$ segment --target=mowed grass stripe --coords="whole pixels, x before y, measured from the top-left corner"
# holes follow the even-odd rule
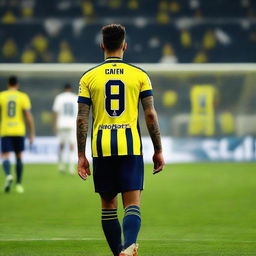
[[[76,238],[78,239],[72,238],[73,239],[67,238],[30,238],[28,239],[1,239],[0,242],[22,242],[41,241],[105,241],[105,239],[103,238]],[[252,241],[232,240],[222,240],[206,239],[202,240],[192,239],[149,239],[143,238],[138,240],[143,241],[164,241],[183,242],[211,242],[216,243],[214,242],[220,243],[218,242],[229,243],[256,243],[256,241]]]
[[[111,254],[103,241],[42,241],[38,242],[34,241],[35,242],[21,242],[0,244],[1,248],[0,253],[1,256],[38,256],[36,255],[44,256],[48,255],[53,256],[110,256]],[[174,255],[183,256],[197,256],[195,255],[206,256],[228,256],[239,255],[243,256],[248,255],[255,255],[255,250],[250,245],[238,243],[220,243],[198,242],[180,242],[160,241],[156,243],[152,243],[152,241],[141,241],[139,251],[140,255],[152,256],[157,255],[166,255],[170,256]]]

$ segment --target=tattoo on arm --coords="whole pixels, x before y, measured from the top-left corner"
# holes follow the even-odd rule
[[[85,150],[87,135],[89,122],[89,118],[90,106],[86,104],[80,103],[78,103],[78,107],[77,124],[77,144],[78,154],[85,154]]]
[[[161,138],[160,133],[160,129],[158,121],[157,114],[155,110],[154,105],[153,96],[149,96],[142,99],[142,104],[144,111],[146,123],[148,129],[154,148],[155,152],[161,152],[162,150]]]

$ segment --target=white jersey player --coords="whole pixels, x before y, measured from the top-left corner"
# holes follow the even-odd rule
[[[69,171],[72,175],[74,171],[74,164],[72,159],[74,154],[74,147],[76,140],[76,126],[77,104],[77,95],[73,93],[70,85],[66,84],[64,88],[64,92],[63,92],[56,96],[54,102],[53,107],[54,117],[53,119],[54,131],[58,138],[59,142],[59,151],[58,158],[59,170],[64,173],[65,169],[65,163],[64,159],[68,159],[69,167]],[[68,158],[65,158],[65,148],[66,144],[68,146],[69,150],[68,154]]]

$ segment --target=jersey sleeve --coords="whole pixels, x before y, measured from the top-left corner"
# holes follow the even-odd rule
[[[140,97],[141,99],[148,96],[153,96],[153,92],[151,82],[147,74],[145,73],[143,73],[141,82],[141,86]]]
[[[52,109],[54,112],[58,112],[59,108],[59,102],[58,97],[59,96],[55,97],[54,102],[52,108]]]
[[[79,86],[78,101],[76,102],[81,103],[83,103],[89,105],[91,104],[91,100],[90,91],[88,87],[88,83],[85,76],[83,76],[80,81]]]
[[[23,109],[26,110],[30,110],[31,108],[31,102],[27,94],[23,94]]]

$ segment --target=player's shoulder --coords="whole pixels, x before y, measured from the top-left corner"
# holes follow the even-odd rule
[[[0,96],[1,100],[0,99],[0,104],[7,100],[8,96],[8,90],[3,90],[5,91],[0,92]]]
[[[67,94],[64,92],[62,92],[58,94],[55,96],[54,102],[57,104],[57,103],[60,104],[62,103],[60,102],[66,101],[67,97]]]
[[[8,90],[4,90],[0,92],[1,97],[2,96],[5,96],[8,92]]]
[[[60,93],[56,95],[56,98],[60,98],[66,95],[66,92],[62,91],[64,92],[60,92]]]
[[[63,98],[69,100],[73,100],[75,98],[76,100],[77,96],[74,92],[67,92],[63,94]]]
[[[74,93],[72,92],[71,92],[61,92],[63,93],[59,93],[57,96],[56,94],[55,101],[59,102],[60,101],[65,101],[70,99],[74,99],[73,98],[78,96]]]
[[[71,92],[70,95],[72,98],[77,98],[77,94],[76,94],[73,92]]]
[[[54,101],[57,101],[62,98],[63,94],[62,92],[58,94],[57,94],[54,99]]]
[[[25,98],[29,98],[29,95],[26,93],[22,91],[17,91],[17,93],[20,97]]]
[[[91,74],[98,71],[96,70],[103,65],[105,64],[105,62],[101,62],[103,63],[100,63],[94,66],[87,70],[82,74],[81,79],[82,79]]]
[[[134,71],[144,75],[147,75],[148,76],[147,72],[145,70],[138,66],[124,61],[123,63],[129,67]]]

